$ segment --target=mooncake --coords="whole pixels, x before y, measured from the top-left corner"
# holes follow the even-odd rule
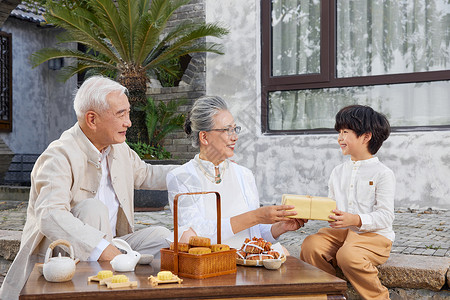
[[[113,277],[113,272],[109,270],[102,270],[98,272],[97,277],[99,279],[104,279],[108,278]]]
[[[211,253],[211,249],[206,247],[192,247],[194,248],[190,248],[189,251],[190,254],[206,254]]]
[[[121,283],[128,282],[129,280],[127,276],[125,275],[114,275],[113,277],[112,275],[111,283]]]
[[[185,243],[178,243],[178,251],[181,252],[188,252],[189,248],[190,248],[189,244]],[[174,250],[174,244],[173,241],[170,245],[170,250]]]
[[[208,247],[211,245],[211,241],[209,238],[196,236],[191,236],[189,240],[189,245],[195,247]]]
[[[157,277],[158,279],[163,281],[170,280],[172,279],[173,275],[174,274],[170,271],[160,271],[159,273],[158,271]]]
[[[218,252],[231,250],[229,249],[231,248],[227,245],[223,244],[213,244],[215,245],[211,245],[211,247],[210,247],[212,252]]]

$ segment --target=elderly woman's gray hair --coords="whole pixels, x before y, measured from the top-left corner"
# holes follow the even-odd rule
[[[102,112],[108,109],[109,105],[106,100],[106,96],[112,92],[116,92],[127,93],[127,89],[120,84],[108,78],[101,76],[92,76],[85,81],[77,91],[74,98],[74,109],[78,119],[83,118],[87,111],[92,110],[98,112]]]
[[[228,110],[227,103],[221,98],[217,96],[203,96],[195,101],[191,110],[185,122],[185,126],[184,127],[185,131],[192,140],[192,144],[195,148],[199,146],[199,131],[208,131],[212,129],[214,125],[214,121],[213,117],[221,111]]]

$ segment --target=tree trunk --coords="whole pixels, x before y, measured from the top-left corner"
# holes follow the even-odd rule
[[[147,101],[146,96],[146,86],[147,78],[145,72],[132,70],[133,71],[127,71],[119,75],[118,82],[128,89],[128,96],[131,108],[130,109],[130,118],[133,125],[127,131],[127,141],[135,143],[139,141],[145,143],[149,143],[147,128],[145,122],[146,115],[144,111],[136,109],[144,105],[145,107]]]

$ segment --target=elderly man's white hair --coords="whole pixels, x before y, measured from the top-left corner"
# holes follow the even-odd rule
[[[127,93],[127,89],[123,86],[115,81],[105,77],[101,76],[93,76],[84,81],[84,82],[77,91],[74,98],[74,109],[78,119],[84,118],[85,113],[90,110],[98,112],[102,112],[108,109],[109,105],[106,100],[106,96],[112,92],[116,92]]]

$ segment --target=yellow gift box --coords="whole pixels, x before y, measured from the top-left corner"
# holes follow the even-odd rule
[[[319,197],[303,195],[282,194],[282,205],[292,205],[296,207],[292,210],[297,212],[297,215],[289,217],[294,218],[317,220],[334,221],[334,220],[329,218],[328,216],[333,214],[331,210],[336,209],[336,202],[330,198],[326,197]]]

